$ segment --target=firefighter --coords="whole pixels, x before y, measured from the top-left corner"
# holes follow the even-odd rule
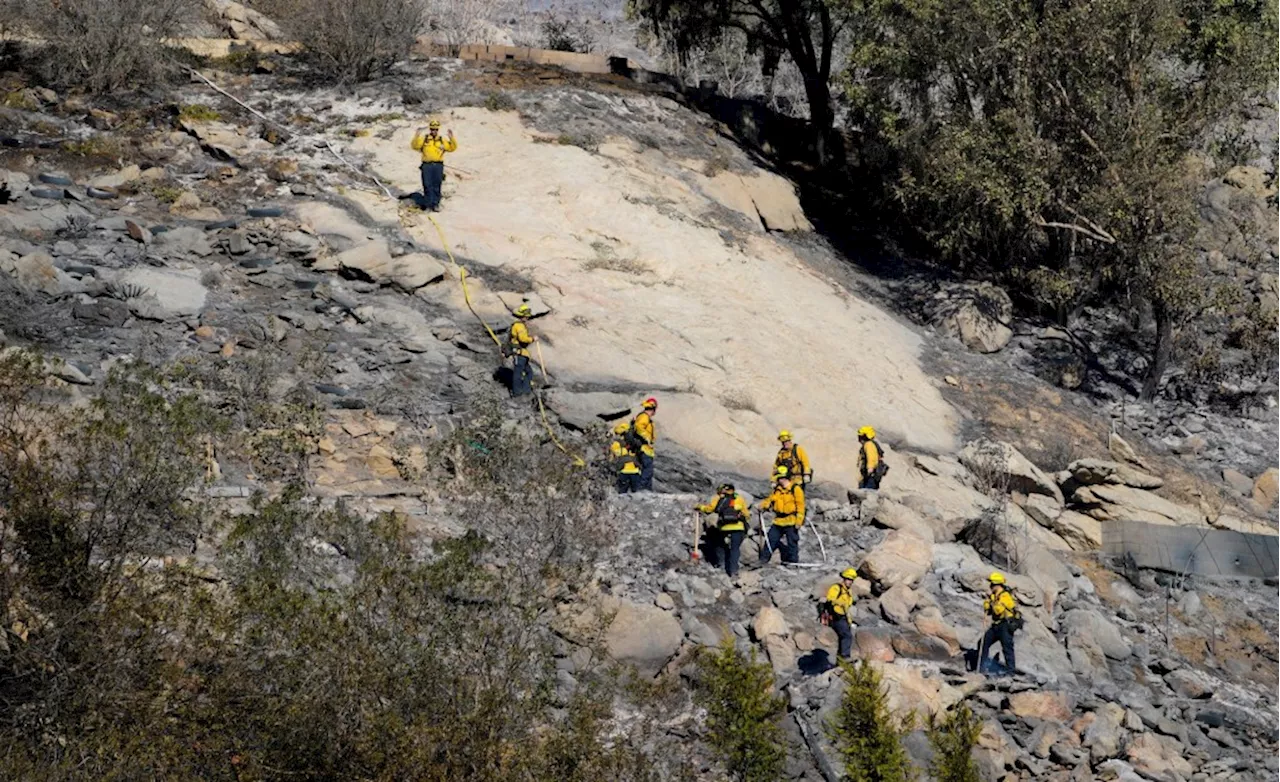
[[[642,410],[633,420],[631,426],[632,434],[637,446],[636,450],[640,463],[641,474],[639,480],[639,489],[646,491],[652,491],[653,486],[656,433],[653,418],[656,414],[658,404],[656,398],[650,397],[642,402]]]
[[[532,314],[530,307],[526,304],[521,304],[514,312],[516,320],[509,329],[509,351],[513,358],[513,369],[511,391],[513,398],[532,393],[532,371],[529,345],[536,341],[536,337],[530,335],[527,323]]]
[[[624,422],[617,425],[613,430],[614,437],[610,445],[610,455],[611,463],[616,467],[616,483],[618,494],[639,492],[640,478],[640,469],[637,464],[637,457],[625,440],[630,426]]]
[[[1016,599],[1013,594],[1007,587],[1006,577],[1000,572],[992,572],[989,578],[990,595],[983,601],[983,612],[991,623],[984,633],[980,646],[979,671],[986,673],[993,672],[994,666],[989,660],[993,644],[998,641],[1001,645],[1004,673],[1016,673],[1016,657],[1014,635],[1021,627],[1022,620]]]
[[[775,515],[773,523],[768,530],[766,546],[760,553],[760,562],[765,563],[771,560],[773,550],[781,550],[781,562],[786,563],[799,563],[799,533],[805,519],[805,504],[803,488],[793,482],[787,467],[778,467],[774,477],[776,484],[771,495],[758,505],[763,510],[771,510]]]
[[[427,128],[418,128],[411,143],[411,148],[421,153],[420,171],[423,190],[423,195],[419,203],[421,208],[428,211],[439,211],[444,173],[443,161],[445,153],[457,151],[457,143],[452,129],[448,130],[446,138],[440,136],[441,123],[437,120],[431,120]]]
[[[739,572],[740,548],[745,537],[749,511],[746,501],[729,482],[719,486],[716,497],[705,504],[694,506],[694,510],[706,514],[716,514],[716,527],[708,530],[708,559],[713,566],[724,566],[726,574],[731,578],[736,578]]]
[[[775,467],[786,467],[789,473],[800,485],[808,485],[812,479],[812,472],[807,454],[802,447],[794,443],[792,433],[788,430],[782,430],[779,434],[780,449],[775,459]]]

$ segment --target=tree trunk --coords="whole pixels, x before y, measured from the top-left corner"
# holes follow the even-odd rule
[[[1147,377],[1139,395],[1139,401],[1148,402],[1154,400],[1171,358],[1173,345],[1173,320],[1170,314],[1164,307],[1158,305],[1153,307],[1153,312],[1156,323],[1156,336]]]
[[[831,143],[832,129],[834,122],[834,113],[828,79],[820,74],[803,73],[806,95],[810,109],[810,122],[814,134],[818,163],[825,166],[838,152]]]

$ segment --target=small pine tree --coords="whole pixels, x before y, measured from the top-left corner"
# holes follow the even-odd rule
[[[840,708],[828,728],[829,736],[844,759],[847,782],[913,782],[916,775],[900,739],[914,726],[914,714],[909,714],[900,720],[895,719],[888,708],[887,694],[878,671],[866,660],[853,663],[842,661],[840,665],[846,679],[846,687]]]
[[[960,705],[940,721],[932,714],[928,718],[927,735],[935,753],[930,765],[930,772],[938,782],[981,782],[979,770],[972,758],[972,751],[982,731],[982,723],[966,705]]]
[[[781,776],[785,755],[782,730],[778,722],[785,709],[785,699],[773,692],[774,679],[770,665],[759,661],[753,648],[749,658],[734,647],[732,641],[726,641],[718,650],[704,649],[700,662],[704,677],[699,691],[699,701],[707,710],[708,740],[735,780],[742,782],[772,782]]]

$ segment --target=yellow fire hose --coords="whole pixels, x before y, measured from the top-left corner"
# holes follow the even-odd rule
[[[466,282],[467,271],[457,263],[449,247],[442,228],[431,215],[427,214],[428,218],[435,227],[441,242],[458,275],[467,307],[480,322],[496,345],[501,349],[501,343],[498,337],[475,309],[471,302]],[[188,67],[187,70],[217,92],[233,101],[261,119],[280,128],[286,128],[283,124],[275,120],[232,95],[196,69]],[[575,466],[586,466],[586,462],[580,457],[570,452],[556,436],[551,426],[539,391],[535,389],[534,394],[537,400],[543,424],[553,443],[564,453],[572,459]],[[326,139],[325,146],[338,160],[353,171],[372,180],[388,199],[395,199],[390,190],[375,176],[354,165],[341,156]],[[403,212],[397,209],[400,224],[407,230]],[[545,386],[547,380],[545,365],[540,361]]]
[[[443,248],[458,274],[465,302],[468,308],[482,325],[495,344],[501,349],[501,340],[474,307],[471,300],[466,282],[468,271],[458,263],[452,253],[442,228],[432,215],[428,213],[427,217],[435,228]],[[555,446],[573,461],[575,466],[586,467],[586,462],[581,457],[569,451],[556,435],[550,423],[540,391],[533,389],[544,428]],[[543,358],[540,343],[535,342],[539,356],[538,362],[544,378],[544,387],[548,382],[545,362]]]

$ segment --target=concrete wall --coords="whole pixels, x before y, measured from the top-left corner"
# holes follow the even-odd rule
[[[1273,535],[1253,534],[1203,527],[1153,525],[1140,522],[1103,522],[1103,550],[1108,554],[1118,556],[1131,555],[1140,567],[1211,577],[1259,578],[1276,577],[1280,572],[1280,539]]]

